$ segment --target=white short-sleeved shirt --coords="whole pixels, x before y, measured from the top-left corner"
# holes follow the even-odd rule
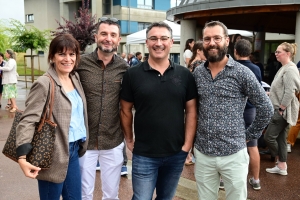
[[[187,49],[187,51],[186,49],[183,55],[185,66],[186,68],[187,66],[188,63],[185,63],[186,59],[187,58],[191,58],[193,54],[191,50]]]

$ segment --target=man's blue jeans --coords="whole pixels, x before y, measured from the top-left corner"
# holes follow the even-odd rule
[[[179,179],[182,172],[185,160],[187,156],[188,152],[181,151],[176,154],[171,156],[161,157],[146,157],[133,154],[132,165],[132,175],[133,195],[132,200],[151,200],[153,196],[154,189],[156,188],[156,200],[171,200],[175,194]]]
[[[58,200],[60,199],[60,195],[62,195],[63,199],[64,200],[81,200],[81,178],[79,164],[79,158],[78,154],[79,146],[78,142],[73,142],[69,143],[69,162],[68,169],[65,181],[61,183],[55,183],[47,181],[39,180],[38,181],[40,200]]]

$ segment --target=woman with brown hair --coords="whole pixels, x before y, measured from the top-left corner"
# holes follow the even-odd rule
[[[188,64],[192,56],[193,55],[191,50],[192,50],[193,47],[195,42],[194,39],[190,38],[191,39],[187,39],[186,42],[184,50],[183,59],[184,59],[185,67],[188,67]]]
[[[64,34],[56,37],[51,41],[49,51],[48,61],[50,65],[45,75],[41,76],[33,84],[25,104],[26,108],[23,114],[17,129],[16,143],[17,149],[18,162],[25,176],[38,180],[39,195],[41,200],[59,200],[61,195],[65,199],[81,199],[81,176],[79,162],[79,158],[85,154],[87,146],[88,136],[87,109],[85,95],[80,80],[79,75],[74,71],[78,66],[80,57],[79,48],[79,44],[71,34]],[[51,83],[49,76],[53,79],[54,85],[54,101],[52,115],[53,122],[57,124],[55,132],[56,137],[55,139],[52,163],[49,169],[44,170],[27,162],[26,157],[32,148],[31,143],[35,130],[35,124],[39,122],[48,96]]]
[[[204,56],[203,49],[203,42],[201,41],[197,41],[194,45],[192,49],[192,52],[193,54],[188,64],[188,68],[189,68],[191,72],[193,72],[195,68],[201,64],[202,63],[206,61],[206,57]]]
[[[273,116],[265,133],[264,138],[270,150],[272,156],[277,158],[277,164],[272,168],[267,168],[266,171],[270,173],[274,173],[282,175],[287,175],[287,152],[286,133],[285,129],[288,129],[289,124],[293,126],[296,124],[298,116],[299,107],[299,103],[298,99],[296,95],[300,92],[300,79],[299,72],[296,65],[292,61],[296,53],[297,45],[284,42],[278,46],[275,52],[276,58],[282,65],[282,66],[277,73],[272,83],[270,91],[270,99],[273,105],[275,111]]]

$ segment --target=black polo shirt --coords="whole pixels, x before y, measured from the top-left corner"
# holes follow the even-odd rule
[[[197,97],[197,91],[195,81],[190,71],[186,68],[170,61],[170,66],[162,75],[157,71],[149,66],[148,60],[128,69],[123,78],[120,98],[128,102],[133,102],[135,110],[136,110],[134,120],[135,141],[133,153],[144,156],[151,157],[163,157],[179,153],[184,143],[185,134],[184,115],[184,111],[186,102]]]

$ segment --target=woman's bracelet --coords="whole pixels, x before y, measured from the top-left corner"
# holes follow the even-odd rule
[[[20,159],[26,159],[26,156],[22,156],[18,157],[18,161]]]

